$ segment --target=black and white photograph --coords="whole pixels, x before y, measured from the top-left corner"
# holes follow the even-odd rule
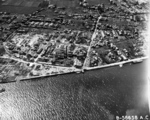
[[[150,53],[150,0],[0,0],[0,120],[150,120],[150,61],[149,57]]]

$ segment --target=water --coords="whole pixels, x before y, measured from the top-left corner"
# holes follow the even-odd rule
[[[28,81],[24,81],[17,83],[0,84],[0,88],[5,88],[7,92],[0,93],[0,111],[2,120],[7,120],[6,118],[14,120],[47,120],[65,120],[113,120],[116,115],[122,115],[131,114],[144,115],[148,114],[148,105],[145,93],[146,83],[146,70],[145,68],[146,62],[132,65],[126,65],[121,68],[117,66],[109,68],[90,71],[84,73],[78,74],[70,74],[52,77],[43,78],[35,80]]]

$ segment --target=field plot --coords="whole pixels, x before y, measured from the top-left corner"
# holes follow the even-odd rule
[[[42,0],[37,0],[39,1],[33,0],[26,0],[28,1],[20,0],[8,0],[1,5],[11,6],[15,6],[26,7],[38,7],[40,3]]]
[[[27,7],[32,7],[33,1],[30,1],[26,2],[22,2],[24,3],[20,5]]]
[[[66,0],[62,1],[58,0],[50,0],[50,3],[55,4],[61,7],[69,7],[70,8],[75,7],[80,3],[76,0]]]
[[[87,0],[87,2],[91,5],[95,5],[102,4],[102,3],[106,5],[110,4],[109,0]]]
[[[20,4],[24,1],[20,1],[20,0],[16,2],[15,1],[14,6],[20,6]]]
[[[50,0],[50,3],[55,4],[61,7],[65,7],[63,6],[68,7],[75,7],[79,5],[79,0],[64,0],[62,1],[58,0]],[[87,2],[91,5],[95,5],[102,4],[102,3],[106,5],[109,4],[109,0],[87,0]]]
[[[1,5],[9,5],[9,3],[13,0],[8,0]]]
[[[40,3],[40,0],[38,3],[38,1],[34,1],[36,2],[33,2],[31,6],[34,7],[38,7]]]
[[[1,70],[0,74],[0,78],[1,82],[14,81],[16,78],[17,80],[17,77],[23,78],[27,76],[27,75],[31,69],[32,68],[25,63],[22,63],[12,59],[2,58],[0,58],[0,72]]]

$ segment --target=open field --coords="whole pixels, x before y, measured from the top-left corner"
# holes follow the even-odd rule
[[[27,0],[29,1],[25,0],[27,1],[21,0],[6,0],[6,2],[2,3],[2,5],[7,6],[13,6],[26,7],[38,7],[40,3],[42,0]]]
[[[33,12],[37,10],[40,3],[41,2],[44,0],[25,0],[27,1],[23,0],[7,0],[4,2],[3,2],[0,0],[0,11],[6,11],[12,13],[17,13],[28,14]],[[62,0],[64,1],[56,0],[50,0],[50,4],[55,4],[61,7],[67,7],[71,8],[70,7],[74,8],[79,5],[79,4],[78,0]],[[109,0],[87,0],[91,3],[90,4],[96,5],[102,3],[109,4],[109,2],[108,2]]]
[[[30,7],[38,7],[38,5],[44,0],[7,0],[3,3],[1,4],[4,5],[8,6],[6,5],[10,6],[9,5],[15,6]],[[49,0],[50,2],[50,4],[55,4],[61,7],[74,7],[78,6],[79,2],[78,0],[62,0],[64,1],[56,0]],[[91,5],[96,5],[102,3],[107,4],[105,5],[109,4],[109,0],[99,0],[101,1],[97,0],[87,0],[87,2]]]

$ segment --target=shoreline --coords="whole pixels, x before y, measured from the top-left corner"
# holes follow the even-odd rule
[[[142,58],[137,58],[126,61],[119,62],[115,63],[113,63],[106,65],[93,67],[85,67],[84,70],[90,70],[104,68],[114,66],[120,65],[118,66],[122,67],[123,65],[124,64],[131,63],[135,63],[142,62],[144,60],[150,58],[148,57],[140,57]],[[120,66],[121,64],[122,66]]]
[[[83,73],[87,71],[90,71],[98,69],[102,69],[110,67],[115,67],[116,66],[123,67],[124,64],[133,63],[133,64],[136,63],[143,62],[143,60],[145,60],[149,58],[150,57],[142,57],[140,58],[132,59],[127,61],[117,62],[119,63],[114,63],[106,65],[93,67],[85,67],[81,69],[78,69],[78,71],[73,71],[64,73],[60,73],[48,75],[35,76],[33,77],[24,78],[12,81],[7,82],[7,83],[16,82],[24,81],[36,79],[40,78],[53,77],[61,75],[70,74],[76,73],[75,74],[79,73]],[[6,84],[4,83],[0,83],[1,84]]]

